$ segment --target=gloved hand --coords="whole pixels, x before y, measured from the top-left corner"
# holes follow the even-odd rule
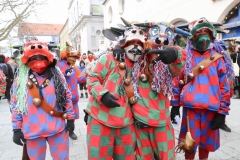
[[[217,113],[214,117],[210,123],[212,131],[213,130],[215,130],[220,128],[225,122],[225,115]]]
[[[153,54],[159,54],[159,55],[156,59],[152,60],[152,63],[156,63],[156,62],[161,60],[163,63],[168,64],[172,63],[177,60],[178,56],[178,52],[176,48],[167,46],[164,46],[163,49],[153,49],[148,51],[148,53]]]
[[[83,110],[85,114],[84,118],[84,122],[86,123],[86,126],[88,121],[88,116],[89,114],[84,110],[86,109]]]
[[[65,73],[67,76],[71,76],[69,75],[73,74],[73,70],[71,66],[70,68],[66,69]]]
[[[114,101],[117,100],[119,99],[108,92],[106,93],[102,96],[101,101],[106,107],[111,108],[119,107],[120,105],[116,102]]]
[[[14,129],[13,132],[14,132],[13,135],[13,141],[15,144],[23,146],[23,142],[26,142],[26,139],[25,139],[23,134],[21,130],[22,129]]]
[[[123,61],[125,60],[125,51],[118,45],[117,44],[113,50],[113,54],[115,59],[122,62]]]
[[[74,120],[67,120],[66,130],[70,133],[72,133],[73,132],[75,127],[74,122]]]
[[[172,108],[170,114],[171,120],[173,124],[177,124],[176,120],[175,119],[175,118],[178,114],[180,118],[180,113],[179,109],[180,111],[180,106],[172,106]]]

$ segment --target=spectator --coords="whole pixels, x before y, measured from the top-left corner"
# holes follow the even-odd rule
[[[80,94],[80,98],[83,98],[84,97],[84,93],[83,93],[85,90],[85,97],[88,98],[88,94],[86,84],[86,71],[85,62],[82,60],[81,60],[79,65],[79,69],[81,72],[82,81],[81,82],[79,85],[81,96]]]

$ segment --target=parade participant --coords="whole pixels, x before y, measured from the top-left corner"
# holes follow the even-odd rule
[[[91,72],[91,69],[94,63],[95,63],[94,56],[92,52],[88,51],[88,55],[86,60],[85,61],[86,69],[86,73],[88,76]]]
[[[187,54],[187,61],[183,73],[173,81],[173,97],[171,102],[172,106],[171,113],[171,119],[174,123],[176,115],[180,115],[179,109],[181,105],[183,108],[182,123],[180,132],[178,149],[183,149],[185,152],[185,159],[194,159],[197,147],[199,152],[199,159],[208,159],[209,152],[213,152],[219,148],[220,144],[219,133],[219,129],[224,123],[226,114],[228,115],[230,100],[230,93],[228,81],[228,78],[231,79],[233,71],[231,62],[226,52],[222,50],[219,42],[215,40],[217,33],[214,26],[204,18],[189,23],[189,27],[191,35],[188,40],[186,48]],[[187,142],[191,142],[192,146],[184,143],[185,137]],[[192,136],[192,140],[187,139]]]
[[[79,119],[79,108],[78,104],[79,98],[78,89],[78,85],[81,81],[80,72],[78,68],[75,65],[76,60],[80,58],[80,52],[76,50],[73,50],[73,48],[69,42],[66,42],[66,46],[67,46],[65,50],[61,52],[61,60],[58,64],[58,66],[66,79],[66,81],[70,90],[72,94],[72,101],[74,112],[75,113],[74,120]],[[70,133],[69,131],[69,137],[70,137],[74,140],[78,139],[77,138],[77,136],[74,132],[74,128]]]
[[[24,43],[24,48],[23,55],[19,64],[19,70],[14,82],[11,97],[12,116],[13,138],[13,142],[19,145],[26,145],[28,155],[31,160],[38,160],[45,159],[46,153],[46,142],[48,142],[51,155],[54,160],[64,160],[69,159],[69,139],[66,130],[70,132],[74,129],[74,113],[71,100],[71,94],[68,88],[64,77],[57,67],[55,67],[56,61],[53,56],[49,51],[46,43],[35,41]],[[65,119],[67,119],[67,126],[65,123]]]
[[[147,29],[143,27],[137,27],[122,19],[126,26],[126,30],[115,28],[107,29],[103,30],[104,36],[113,41],[117,39],[119,43],[113,50],[113,54],[106,54],[101,56],[92,72],[87,79],[88,88],[91,94],[86,111],[89,115],[88,120],[87,134],[88,152],[90,159],[107,157],[107,150],[110,150],[113,155],[114,159],[134,159],[135,132],[134,126],[136,130],[137,142],[137,148],[136,153],[137,159],[154,159],[154,153],[161,159],[174,159],[174,134],[169,115],[169,101],[164,92],[158,93],[153,86],[151,80],[148,62],[152,61],[152,55],[146,54],[145,50],[145,41],[148,37]],[[170,69],[173,74],[178,74],[184,64],[185,54],[178,48],[169,47],[161,51],[161,56],[165,58],[157,58],[168,64]],[[136,120],[133,128],[133,118],[132,111]],[[105,136],[105,142],[101,141],[100,137]],[[119,142],[121,137],[122,143]],[[167,150],[163,149],[167,146]],[[109,156],[109,160],[113,157]],[[169,84],[172,84],[170,79]],[[93,149],[98,148],[97,151]]]
[[[80,94],[81,94],[80,98],[83,98],[84,96],[83,89],[85,92],[85,97],[88,98],[88,93],[86,85],[86,72],[85,68],[86,70],[85,63],[82,59],[79,64],[79,67],[78,67],[81,72],[82,80],[80,84],[79,83]]]

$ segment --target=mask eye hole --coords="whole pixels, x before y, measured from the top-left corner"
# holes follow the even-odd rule
[[[168,37],[172,37],[172,33],[169,29],[169,31],[167,31],[167,35]]]
[[[160,30],[158,26],[157,26],[153,28],[152,27],[151,34],[152,36],[156,36],[159,32],[159,30]]]
[[[38,45],[38,48],[41,49],[43,48],[42,45]]]
[[[143,35],[143,31],[140,30],[139,33],[141,35]]]
[[[31,49],[35,49],[35,46],[31,46]]]

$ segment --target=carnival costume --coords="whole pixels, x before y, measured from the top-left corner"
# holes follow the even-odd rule
[[[74,120],[79,119],[79,108],[78,104],[79,98],[78,89],[78,85],[82,80],[80,76],[80,72],[78,68],[75,65],[76,60],[80,58],[80,52],[76,50],[73,50],[73,49],[70,43],[66,42],[66,50],[62,51],[60,57],[61,55],[61,60],[58,64],[58,66],[63,74],[65,78],[69,88],[72,94],[72,101],[74,112],[75,113]],[[76,140],[77,138],[76,134],[72,131],[73,132],[69,132],[69,136],[73,139]]]
[[[171,118],[173,122],[176,115],[180,115],[179,110],[181,105],[183,108],[182,123],[180,132],[178,149],[185,149],[185,159],[194,159],[197,147],[199,147],[199,159],[207,159],[208,157],[209,151],[213,152],[219,148],[220,144],[219,133],[219,129],[224,123],[225,119],[225,115],[228,115],[230,100],[230,93],[228,79],[232,79],[232,75],[233,71],[231,62],[227,54],[216,39],[215,41],[217,32],[214,26],[204,18],[202,18],[189,24],[189,29],[191,34],[188,38],[186,49],[187,53],[187,61],[183,72],[179,77],[174,79],[173,84],[173,98],[171,102],[172,106],[171,113]],[[192,137],[194,143],[192,149],[188,149],[184,148],[184,140],[187,132],[189,132]]]
[[[73,130],[74,124],[74,113],[71,100],[71,95],[64,77],[59,69],[55,67],[56,60],[54,60],[53,55],[49,52],[47,44],[42,42],[35,41],[31,42],[24,43],[24,48],[23,55],[20,62],[18,62],[19,66],[18,74],[14,81],[11,97],[12,117],[12,125],[14,133],[13,136],[13,142],[17,144],[26,146],[28,155],[31,160],[40,160],[45,159],[46,151],[46,141],[49,145],[51,154],[54,160],[64,160],[69,159],[69,143],[68,134],[66,133],[66,129],[69,131]],[[67,119],[67,126],[65,123],[65,119]]]
[[[103,30],[104,36],[111,40],[120,42],[113,50],[113,54],[102,55],[96,64],[92,73],[87,79],[88,88],[91,94],[90,101],[87,107],[86,111],[89,115],[88,120],[87,134],[88,152],[90,159],[108,157],[107,152],[113,153],[113,159],[134,159],[136,135],[137,137],[137,148],[136,153],[137,159],[154,159],[154,152],[160,159],[174,159],[174,132],[171,123],[169,113],[169,101],[167,97],[171,88],[161,88],[163,83],[167,84],[168,78],[164,76],[162,83],[157,79],[157,71],[159,74],[159,65],[165,65],[161,62],[156,62],[157,65],[152,66],[148,63],[154,58],[154,54],[146,54],[145,47],[150,44],[144,42],[148,40],[148,31],[149,27],[144,26],[138,27],[122,19],[126,26],[125,28],[113,28]],[[185,53],[178,48],[169,47],[163,50],[161,54],[162,58],[157,57],[157,60],[161,60],[168,64],[169,72],[162,73],[163,76],[168,75],[171,77],[171,73],[177,76],[185,62]],[[149,73],[156,68],[156,73]],[[171,84],[171,78],[169,78],[169,84]]]

